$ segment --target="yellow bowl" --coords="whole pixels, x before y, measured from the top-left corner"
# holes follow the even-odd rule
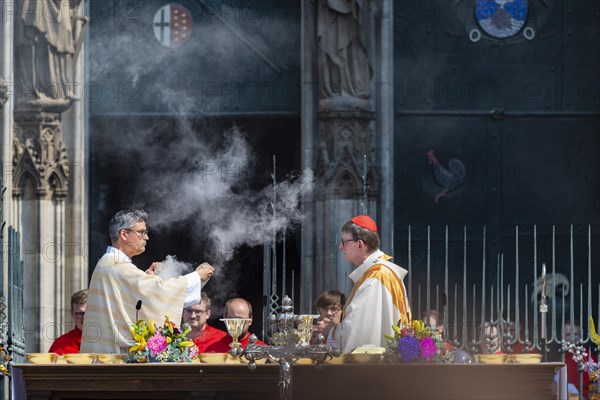
[[[262,358],[260,359],[256,359],[255,362],[257,364],[264,364],[266,363],[268,359],[266,358]],[[249,362],[244,355],[243,357],[239,357],[239,363],[244,364],[248,364]]]
[[[216,364],[219,363],[225,363],[228,355],[228,353],[200,353],[198,356],[201,362],[204,363]]]
[[[54,353],[28,353],[27,352],[26,357],[29,362],[33,364],[53,364],[57,361],[58,354]]]
[[[376,364],[380,362],[382,358],[382,354],[362,353],[350,353],[348,356],[353,363],[370,364]]]
[[[65,354],[65,358],[68,364],[89,364],[93,363],[96,359],[96,354],[92,353],[73,353],[71,354]]]
[[[542,360],[542,355],[533,353],[531,354],[513,354],[511,357],[512,362],[515,363],[540,363]]]
[[[477,353],[476,358],[479,363],[492,364],[501,364],[506,362],[508,358],[508,355],[504,354],[478,354]]]
[[[295,364],[300,365],[310,365],[315,363],[315,361],[309,358],[299,358],[295,363]]]
[[[126,355],[124,354],[98,354],[97,357],[98,362],[102,364],[120,364],[125,363]]]
[[[348,362],[348,358],[347,354],[343,354],[338,357],[336,357],[328,358],[324,360],[324,364],[329,364],[333,365],[338,364],[343,364],[346,362]]]

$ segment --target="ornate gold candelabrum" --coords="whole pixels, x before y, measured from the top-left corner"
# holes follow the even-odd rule
[[[312,325],[315,315],[294,315],[292,301],[287,295],[282,301],[281,312],[270,316],[270,322],[274,327],[274,334],[270,341],[273,344],[265,346],[256,345],[257,338],[252,334],[249,339],[249,343],[244,349],[237,347],[230,350],[230,355],[244,357],[249,361],[248,366],[253,371],[256,367],[256,360],[266,358],[280,364],[280,400],[293,400],[292,381],[292,365],[300,359],[311,359],[319,365],[329,357],[339,357],[341,353],[340,349],[328,348],[324,343],[324,338],[320,333],[315,341],[319,344],[310,345],[310,340],[312,333]]]

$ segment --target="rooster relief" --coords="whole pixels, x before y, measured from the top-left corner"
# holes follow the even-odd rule
[[[466,176],[466,170],[464,164],[458,159],[449,159],[447,168],[440,164],[434,154],[433,149],[427,152],[429,164],[433,166],[433,176],[436,183],[443,188],[434,198],[435,203],[439,203],[440,198],[444,197],[449,193],[462,185]]]

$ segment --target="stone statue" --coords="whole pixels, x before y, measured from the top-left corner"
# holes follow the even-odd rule
[[[82,33],[76,38],[75,26],[77,21],[86,19],[79,15],[81,7],[81,0],[21,0],[16,31],[18,53],[16,70],[19,86],[16,90],[16,106],[22,109],[32,108],[47,111],[61,112],[67,109],[74,99],[74,90],[73,77],[74,65]]]
[[[319,105],[321,110],[332,109],[359,109],[368,110],[372,108],[371,101],[371,79],[374,72],[370,58],[373,54],[370,44],[373,39],[371,28],[371,19],[376,6],[376,0],[317,0],[317,23],[318,49],[319,88],[320,100]]]

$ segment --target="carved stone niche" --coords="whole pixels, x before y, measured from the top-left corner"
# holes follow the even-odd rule
[[[380,177],[377,171],[376,139],[374,135],[374,113],[363,111],[336,111],[334,112],[320,112],[318,123],[318,145],[316,167],[317,187],[316,196],[343,198],[362,198],[367,190],[368,197],[378,196]],[[366,171],[366,189],[363,179]]]
[[[36,197],[42,199],[55,199],[62,200],[68,195],[69,171],[69,162],[66,148],[61,139],[61,129],[60,114],[56,113],[36,112],[15,112],[15,132],[13,142],[13,197],[22,197],[28,179],[33,180]]]

